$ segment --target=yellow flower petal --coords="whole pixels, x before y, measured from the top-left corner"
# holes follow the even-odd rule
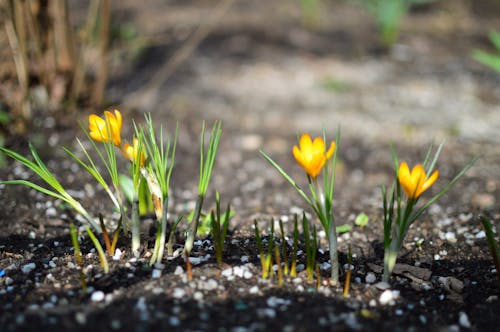
[[[141,151],[140,160],[138,156],[139,144],[139,140],[135,137],[133,140],[133,147],[129,144],[125,144],[123,145],[121,150],[122,154],[122,156],[132,162],[139,162],[141,167],[144,166],[146,157],[144,151]]]
[[[115,146],[121,146],[121,135],[122,117],[121,113],[115,109],[114,114],[108,111],[105,111],[104,119],[92,113],[89,117],[89,134],[94,141],[103,142],[107,142],[112,141]],[[111,132],[112,133],[108,133],[108,127]]]
[[[335,143],[332,142],[328,151],[325,151],[325,144],[323,138],[317,136],[313,141],[308,134],[303,134],[299,141],[299,147],[295,146],[293,148],[293,154],[298,164],[305,170],[307,174],[313,178],[316,178],[321,171],[327,161],[333,154],[335,147]]]
[[[420,164],[416,165],[410,172],[407,162],[402,162],[399,168],[398,175],[398,179],[402,187],[409,199],[415,200],[426,190],[434,184],[438,177],[439,172],[436,170],[428,179],[424,167]]]

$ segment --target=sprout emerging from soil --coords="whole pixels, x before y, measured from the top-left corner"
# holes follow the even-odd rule
[[[339,269],[337,247],[337,230],[334,223],[333,206],[333,200],[335,173],[335,169],[337,157],[337,151],[336,147],[340,139],[340,134],[338,133],[335,141],[331,143],[327,151],[325,146],[326,136],[318,137],[313,140],[308,134],[303,134],[299,141],[299,147],[294,146],[293,150],[293,154],[296,160],[306,172],[309,184],[310,195],[307,195],[291,177],[275,162],[266,154],[260,150],[261,155],[292,185],[316,214],[322,225],[329,241],[330,259],[332,267],[331,274],[331,283],[336,286],[339,281]],[[318,181],[318,175],[323,171],[323,179]]]
[[[419,164],[410,171],[407,163],[403,162],[399,164],[396,152],[393,149],[393,162],[395,171],[394,178],[394,183],[391,188],[390,192],[387,192],[386,187],[382,185],[383,207],[384,235],[384,269],[382,281],[389,282],[390,276],[396,263],[398,252],[410,227],[422,214],[428,207],[446,193],[465,173],[475,162],[478,158],[475,158],[470,162],[437,194],[428,201],[421,207],[417,208],[417,204],[423,192],[431,187],[436,181],[439,174],[437,170],[434,171],[438,158],[444,144],[441,143],[431,159],[433,144],[429,148],[423,164]],[[404,198],[403,191],[406,196],[406,203],[403,198]],[[428,177],[427,174],[433,174]]]

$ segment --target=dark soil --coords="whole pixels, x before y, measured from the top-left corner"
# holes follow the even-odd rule
[[[141,122],[143,111],[151,111],[156,123],[163,123],[171,132],[179,122],[179,145],[172,182],[172,216],[186,213],[195,202],[198,171],[198,138],[202,121],[223,120],[224,132],[205,209],[214,208],[214,190],[220,191],[223,205],[230,201],[236,213],[225,246],[223,266],[217,266],[210,237],[199,237],[191,256],[201,260],[193,268],[193,280],[188,282],[183,259],[169,256],[161,266],[148,266],[154,242],[154,219],[143,217],[143,251],[140,260],[131,256],[129,240],[124,236],[117,245],[123,254],[116,260],[110,258],[110,272],[104,275],[90,240],[81,236],[87,287],[84,292],[69,235],[70,214],[56,201],[23,187],[0,186],[0,331],[94,330],[149,331],[172,329],[187,331],[305,331],[318,330],[457,331],[461,330],[500,331],[500,285],[478,217],[486,213],[499,230],[500,155],[497,148],[500,141],[499,76],[469,59],[473,47],[489,48],[485,35],[492,29],[499,29],[499,5],[494,1],[440,1],[416,8],[402,25],[400,43],[385,51],[378,42],[373,20],[359,8],[337,1],[325,2],[317,30],[303,28],[299,8],[290,1],[267,1],[237,2],[191,57],[158,89],[154,99],[144,103],[130,99],[183,43],[185,37],[213,7],[214,1],[122,1],[113,5],[117,25],[133,22],[147,46],[136,50],[138,40],[114,42],[111,83],[108,92],[110,103],[123,104],[125,138],[131,135],[131,118]],[[272,220],[283,219],[287,235],[291,239],[294,213],[310,212],[295,192],[257,153],[261,148],[303,185],[306,179],[290,154],[298,131],[319,135],[323,127],[332,139],[340,125],[342,131],[336,187],[335,214],[338,224],[350,224],[352,229],[338,238],[343,286],[349,245],[354,256],[350,294],[344,298],[342,288],[328,285],[328,248],[323,235],[317,257],[322,273],[309,283],[304,270],[293,280],[287,275],[281,287],[276,275],[263,281],[252,225],[255,219],[264,231]],[[389,182],[392,172],[390,143],[394,141],[399,157],[414,164],[422,160],[430,141],[447,138],[438,166],[441,175],[434,187],[424,194],[423,200],[438,192],[473,156],[482,155],[474,167],[412,227],[403,246],[389,291],[380,286],[383,254],[380,185]],[[83,137],[73,116],[55,115],[55,122],[38,120],[28,137],[8,139],[10,148],[27,153],[27,140],[34,142],[43,158],[65,186],[82,198],[82,204],[90,211],[113,218],[111,204],[90,177],[66,158],[59,146],[76,147],[74,136]],[[0,179],[38,179],[14,162],[0,171]],[[371,218],[364,229],[353,224],[357,214],[363,212]],[[182,249],[184,224],[180,226],[175,249]],[[79,114],[75,119],[85,122],[88,114]],[[305,264],[305,254],[300,254],[299,263]]]

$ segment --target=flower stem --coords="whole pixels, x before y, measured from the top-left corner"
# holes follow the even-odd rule
[[[390,277],[392,273],[394,267],[396,263],[397,258],[399,249],[401,245],[401,241],[398,235],[396,235],[396,238],[391,241],[389,248],[385,251],[384,258],[384,268],[383,272],[382,281],[385,282],[389,283]]]
[[[197,231],[198,225],[204,199],[204,195],[199,194],[196,203],[193,218],[189,226],[188,227],[186,240],[184,248],[184,256],[189,268],[190,265],[189,262],[189,256],[193,247],[194,241],[195,236]]]
[[[330,253],[331,271],[331,285],[336,286],[339,282],[339,267],[337,247],[337,241],[336,228],[332,218],[329,226],[328,233],[329,249]]]
[[[132,221],[131,225],[132,245],[132,252],[135,257],[139,257],[140,253],[139,254],[140,242],[140,234],[139,213],[139,201],[138,199],[134,199],[132,206]]]

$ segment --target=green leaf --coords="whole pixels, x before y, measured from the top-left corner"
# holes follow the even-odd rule
[[[489,38],[490,40],[494,45],[499,52],[500,52],[500,33],[493,31],[491,31],[489,35]]]
[[[132,178],[128,176],[121,174],[118,177],[119,184],[122,191],[126,199],[131,203],[133,202],[134,196],[134,187]]]
[[[473,51],[472,56],[475,60],[487,66],[496,71],[500,72],[500,55],[492,54],[483,51],[478,49],[477,49]]]
[[[340,234],[349,232],[351,229],[351,225],[347,224],[343,224],[345,225],[340,225],[336,227],[336,231]]]
[[[355,225],[359,226],[359,227],[363,228],[368,224],[369,218],[365,213],[362,213],[358,214],[355,220]]]

